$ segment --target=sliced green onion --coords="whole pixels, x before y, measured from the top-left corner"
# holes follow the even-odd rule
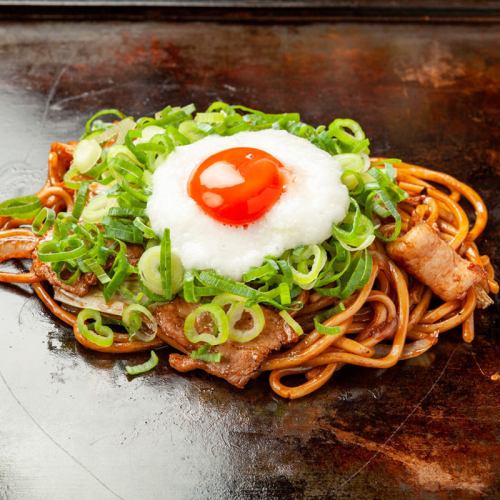
[[[324,325],[318,321],[316,317],[314,319],[314,326],[316,330],[319,333],[325,335],[338,335],[341,333],[341,329],[339,326],[329,327]]]
[[[301,326],[286,310],[283,310],[279,312],[279,314],[283,319],[292,329],[295,333],[299,336],[303,335],[303,330]]]
[[[95,113],[87,122],[85,126],[85,130],[86,134],[88,134],[92,132],[92,127],[94,120],[95,122],[97,118],[108,115],[112,115],[116,116],[121,119],[125,119],[125,115],[120,111],[116,109],[104,109]]]
[[[310,245],[304,249],[299,258],[291,259],[296,261],[297,264],[304,263],[311,257],[313,257],[313,262],[308,272],[302,272],[295,268],[289,260],[288,264],[290,265],[293,277],[293,281],[303,289],[310,289],[314,287],[315,282],[326,263],[327,259],[327,255],[325,249],[319,245]]]
[[[370,142],[365,139],[365,135],[360,125],[355,121],[351,119],[335,119],[329,127],[330,133],[345,145],[354,149],[352,152],[356,153],[366,148]],[[363,148],[359,148],[360,144],[364,146]]]
[[[372,269],[373,261],[372,256],[365,249],[358,258],[352,262],[348,273],[346,273],[347,278],[347,282],[343,285],[341,295],[340,293],[340,298],[344,299],[349,297],[358,289],[364,286],[368,282]]]
[[[245,306],[246,298],[234,294],[224,293],[213,298],[212,303],[220,306],[223,310],[229,305],[226,313],[229,321],[229,339],[241,343],[249,342],[258,336],[262,331],[265,325],[265,318],[261,307],[257,305]],[[245,330],[237,328],[236,325],[245,313],[250,315],[253,324],[251,328]]]
[[[228,340],[229,334],[229,321],[223,309],[219,306],[215,304],[204,304],[193,310],[187,317],[184,324],[184,333],[187,339],[192,343],[205,342],[210,345],[219,345],[224,343]],[[212,333],[199,333],[196,329],[196,321],[202,314],[209,314],[211,317],[215,327],[216,331]]]
[[[95,274],[100,283],[104,284],[108,283],[112,280],[103,268],[95,259],[91,258],[92,259],[87,259],[83,261],[84,263],[93,274]]]
[[[341,177],[341,181],[347,187],[349,191],[351,196],[356,196],[361,194],[365,189],[365,187],[363,179],[363,175],[353,170],[345,169]]]
[[[154,239],[156,238],[156,234],[151,227],[150,227],[143,222],[140,217],[136,217],[133,222],[134,226],[136,226],[143,234],[144,238],[149,239]]]
[[[198,300],[195,290],[195,281],[194,283],[195,278],[192,272],[186,271],[184,275],[183,292],[182,290],[184,300],[189,303],[196,303]]]
[[[216,290],[219,293],[228,293],[243,297],[255,302],[265,302],[279,309],[284,307],[278,302],[270,299],[268,295],[244,284],[219,275],[213,271],[202,271],[197,274],[197,278],[206,286]]]
[[[109,197],[107,193],[103,193],[92,198],[85,207],[82,212],[81,216],[84,221],[90,223],[100,223],[102,220],[108,213],[111,208],[116,207],[118,203],[117,199],[113,197]]]
[[[34,219],[32,223],[32,229],[33,233],[39,236],[42,236],[46,234],[48,230],[52,227],[55,221],[55,212],[52,208],[43,207],[38,213]]]
[[[202,271],[198,276],[200,280],[207,286],[215,288],[221,291],[254,300],[258,297],[259,293],[254,289],[233,280],[220,276],[216,273],[211,271]]]
[[[126,254],[127,247],[122,241],[118,241],[119,249],[116,255],[109,273],[111,280],[107,283],[105,285],[103,289],[103,295],[106,301],[109,301],[122,285],[129,273],[130,266]]]
[[[92,139],[82,139],[77,145],[73,154],[73,159],[71,164],[71,168],[81,173],[85,173],[92,169],[92,168],[98,161],[102,152],[102,148],[96,140]]]
[[[42,205],[38,197],[34,196],[23,196],[3,201],[5,202],[0,203],[0,216],[6,216],[15,218],[26,219],[34,217],[42,207]]]
[[[141,164],[135,156],[130,150],[127,146],[123,145],[113,144],[112,146],[106,149],[106,157],[107,161],[108,161],[119,155],[124,156],[129,160],[136,164],[136,165],[141,166]]]
[[[134,142],[137,144],[146,143],[150,141],[151,139],[157,135],[162,135],[166,133],[166,129],[153,125],[151,126],[145,127],[141,132],[141,137],[136,139]]]
[[[111,207],[107,215],[117,217],[143,217],[145,214],[145,210],[141,208],[133,207]]]
[[[290,305],[291,303],[291,297],[290,288],[288,284],[284,282],[282,282],[278,287],[280,299],[281,304],[286,305]]]
[[[142,255],[138,263],[139,274],[145,287],[158,296],[164,296],[164,290],[160,271],[161,249],[160,245],[156,245],[146,250]],[[184,270],[179,257],[175,254],[171,254],[170,264],[171,266],[171,293],[176,294],[182,289],[183,285]]]
[[[361,212],[361,209],[357,201],[351,196],[349,210],[341,224],[333,226],[332,231],[333,235],[346,250],[353,252],[367,248],[373,242],[375,238],[374,228],[373,224],[369,218]]]
[[[317,320],[321,323],[327,319],[345,310],[345,305],[341,302],[336,305],[335,306],[328,309],[315,316]]]
[[[116,156],[107,161],[108,167],[110,172],[117,181],[121,183],[125,180],[127,180],[138,184],[141,180],[144,172],[142,165],[134,162],[123,156]]]
[[[74,285],[81,275],[81,269],[77,268],[73,270],[65,263],[62,263],[61,268],[56,271],[57,264],[61,263],[55,263],[51,265],[57,275],[59,280],[65,284],[70,285]],[[62,274],[65,272],[66,277],[68,271],[72,273],[69,277],[63,278]]]
[[[131,339],[135,337],[144,342],[151,342],[156,336],[158,328],[158,323],[150,311],[145,307],[139,304],[131,304],[124,308],[122,315],[122,321]],[[147,328],[143,328],[143,317],[146,317]]]
[[[229,310],[227,314],[229,325],[229,339],[239,343],[246,343],[256,338],[263,331],[265,324],[265,317],[261,307],[256,304],[251,306],[247,306],[242,302],[237,302]],[[242,318],[245,313],[250,315],[252,322],[252,327],[248,329],[242,329],[237,327],[236,325]]]
[[[146,204],[149,198],[150,192],[143,187],[145,186],[137,187],[132,186],[129,182],[124,179],[122,179],[120,183],[121,188],[129,195],[139,202],[143,202],[141,203]]]
[[[225,118],[223,114],[219,112],[206,112],[204,113],[197,113],[194,120],[196,122],[201,122],[213,124],[220,124],[224,122]]]
[[[74,206],[72,212],[72,216],[77,220],[79,219],[84,209],[88,190],[88,182],[84,182],[80,184],[76,196]]]
[[[159,296],[163,295],[163,289],[159,267],[160,265],[160,258],[161,250],[160,246],[155,246],[146,250],[142,255],[138,263],[138,268],[140,276],[145,286],[154,293]]]
[[[106,236],[111,239],[116,239],[131,243],[141,244],[143,241],[143,233],[135,226],[107,216],[105,216],[101,222],[105,229]]]
[[[247,282],[252,281],[263,278],[269,278],[277,273],[277,271],[271,263],[272,262],[266,262],[265,264],[259,267],[250,270],[246,272],[243,276],[243,281]]]
[[[38,258],[43,262],[58,262],[78,259],[87,253],[84,241],[75,236],[72,236],[68,238],[60,241],[50,240],[43,242],[39,245],[37,250]]]
[[[182,122],[179,126],[179,132],[186,136],[192,143],[206,136],[206,133],[199,128],[197,123],[193,120],[189,120]]]
[[[69,236],[73,232],[77,229],[76,221],[72,215],[65,212],[59,212],[56,216],[54,227],[54,239],[63,239]]]
[[[349,170],[354,171],[360,173],[364,172],[369,169],[370,163],[369,157],[365,154],[346,153],[344,154],[339,154],[334,156],[334,159],[339,162],[343,170]]]
[[[65,173],[64,172],[63,179],[64,185],[68,188],[75,190],[77,190],[79,187],[82,181],[81,179],[76,179],[76,177],[80,176],[80,174],[78,170],[70,167]]]
[[[228,293],[224,293],[216,296],[212,299],[212,303],[219,305],[223,310],[227,306],[231,306],[237,303],[246,302],[246,298],[238,295]]]
[[[206,344],[196,350],[192,351],[190,355],[191,359],[203,361],[209,363],[219,363],[222,357],[221,353],[217,352],[209,352],[210,348],[210,345]]]
[[[110,347],[113,343],[113,330],[110,328],[102,324],[102,318],[100,312],[90,309],[82,309],[77,316],[77,326],[80,333],[90,342],[102,347]],[[87,324],[88,320],[92,323]]]
[[[131,117],[127,117],[116,124],[116,134],[115,145],[121,145],[124,143],[126,135],[136,127],[135,121]]]
[[[278,259],[277,264],[283,276],[283,281],[289,285],[291,287],[293,283],[293,275],[291,266],[289,265],[287,261],[283,259]]]
[[[150,358],[149,360],[141,364],[131,366],[126,364],[125,368],[128,374],[132,376],[142,374],[152,370],[158,365],[159,360],[155,352],[151,350]]]
[[[166,300],[170,300],[173,294],[172,285],[172,272],[171,251],[170,230],[165,228],[160,245],[160,263],[159,268],[163,293]]]

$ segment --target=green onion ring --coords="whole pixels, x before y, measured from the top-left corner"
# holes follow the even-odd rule
[[[71,169],[80,173],[85,173],[92,169],[92,168],[98,161],[102,152],[102,148],[96,140],[92,139],[84,139],[79,142],[75,148],[71,165]]]
[[[118,203],[117,199],[113,197],[109,197],[107,193],[102,193],[92,198],[85,207],[82,212],[81,216],[84,221],[90,223],[100,223],[107,214],[112,207],[116,207]]]
[[[98,311],[90,309],[82,309],[77,316],[77,325],[80,332],[88,341],[102,347],[110,347],[113,343],[113,330],[109,327],[102,325],[102,319],[101,315]],[[90,320],[94,320],[93,326],[94,330],[91,330],[85,323]]]
[[[355,121],[351,119],[339,119],[334,120],[329,126],[329,130],[339,141],[348,146],[353,146],[365,139],[365,135],[360,125]],[[349,131],[347,133],[346,129]]]
[[[243,302],[239,302],[232,305],[227,314],[229,325],[229,339],[235,342],[242,343],[246,343],[258,337],[263,330],[265,325],[265,317],[261,307],[257,304],[250,306],[246,306]],[[244,330],[236,327],[236,325],[245,312],[251,316],[254,325],[249,329]]]
[[[140,277],[145,287],[158,296],[164,296],[164,291],[160,269],[161,251],[161,246],[157,245],[149,248],[143,253],[138,263],[138,268]],[[172,295],[177,293],[181,290],[183,286],[184,270],[180,258],[175,254],[171,254],[170,262],[171,272],[171,289]],[[196,303],[196,300],[191,301]]]
[[[149,360],[141,364],[131,366],[126,364],[125,368],[128,374],[129,375],[133,376],[145,373],[152,370],[157,366],[159,361],[158,357],[154,351],[151,351],[150,358]]]
[[[184,324],[184,334],[188,341],[192,343],[205,342],[210,345],[219,345],[225,343],[229,337],[229,321],[223,309],[219,306],[215,304],[204,304],[193,310],[187,317]],[[205,313],[210,314],[217,330],[217,334],[203,333],[199,334],[196,329],[196,321],[200,315]]]
[[[310,289],[314,287],[315,282],[326,263],[327,259],[327,255],[325,249],[319,245],[309,245],[305,250],[302,256],[301,262],[305,262],[309,257],[313,256],[314,260],[308,273],[301,272],[292,265],[289,258],[288,264],[290,265],[293,277],[293,281],[303,289]]]
[[[40,244],[37,251],[39,259],[43,262],[57,262],[78,259],[87,253],[87,249],[83,240],[80,239],[76,236],[72,236],[64,240],[60,241],[50,240]],[[68,250],[64,250],[60,247],[71,248]]]
[[[52,227],[55,221],[55,211],[52,209],[47,207],[43,207],[34,219],[32,223],[32,230],[34,234],[38,236],[42,236],[46,234],[48,230]]]
[[[38,197],[34,196],[23,196],[3,201],[5,202],[0,203],[0,216],[6,216],[16,218],[27,219],[35,216],[42,207],[42,205]]]
[[[156,336],[158,328],[158,323],[150,311],[144,306],[140,304],[131,304],[124,308],[122,315],[122,321],[129,334],[130,338],[137,337],[144,342],[151,342]],[[145,316],[148,321],[147,329],[150,331],[146,333],[142,329],[142,325],[143,321],[142,316]]]

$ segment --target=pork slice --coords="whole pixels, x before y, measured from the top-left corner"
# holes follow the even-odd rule
[[[71,293],[81,297],[86,295],[89,291],[97,282],[97,277],[92,273],[82,273],[78,279],[72,284],[68,284],[61,281],[53,270],[49,263],[44,263],[39,259],[35,250],[33,253],[32,266],[32,271],[40,278],[49,282],[52,286],[61,288]]]
[[[439,236],[437,232],[424,222],[415,226],[400,238],[388,244],[387,249],[390,257],[412,275],[431,288],[434,293],[445,301],[459,300],[464,298],[470,288],[484,281],[486,277],[484,270],[479,266],[464,259],[443,240]]]
[[[144,248],[140,245],[136,244],[128,244],[127,247],[127,253],[126,251],[127,258],[129,262],[132,266],[136,266],[141,257],[144,252]]]
[[[65,290],[75,295],[82,297],[88,294],[92,287],[96,285],[98,281],[94,273],[82,273],[76,282],[72,284],[67,284],[60,280],[57,275],[52,269],[51,264],[42,262],[38,257],[35,249],[32,256],[32,271],[38,276],[44,280],[48,281],[53,286]],[[130,264],[135,267],[144,251],[143,246],[132,244],[128,244],[126,255]],[[113,260],[111,257],[105,267],[108,271],[112,264]]]
[[[243,344],[229,341],[221,345],[212,347],[210,352],[218,352],[222,355],[220,363],[211,363],[192,359],[189,355],[171,354],[169,360],[172,367],[178,371],[185,372],[197,369],[201,369],[213,375],[224,379],[238,388],[243,388],[249,380],[257,376],[261,365],[270,353],[297,342],[298,336],[284,320],[275,312],[270,309],[263,307],[265,319],[265,327],[258,337],[251,341]],[[199,304],[189,304],[178,298],[167,304],[163,304],[156,307],[154,314],[159,326],[159,336],[179,350],[189,353],[198,348],[199,345],[192,344],[184,337],[184,321],[187,316]]]
[[[0,239],[0,262],[12,259],[20,259],[29,257],[38,244],[38,238],[35,236],[7,236]]]

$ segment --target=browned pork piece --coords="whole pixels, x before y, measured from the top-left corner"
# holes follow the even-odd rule
[[[36,249],[33,253],[32,270],[38,277],[49,282],[52,286],[61,288],[71,293],[80,297],[85,296],[93,286],[97,284],[97,277],[92,273],[82,273],[80,277],[72,284],[68,284],[61,281],[57,275],[52,269],[49,263],[42,262],[37,256]]]
[[[126,251],[127,258],[129,262],[132,266],[136,266],[137,265],[140,258],[144,252],[144,248],[140,245],[134,244],[128,244],[127,247],[127,253]]]
[[[28,258],[38,243],[38,238],[35,236],[14,235],[16,236],[8,236],[0,238],[0,262],[7,260]]]
[[[275,312],[267,308],[262,307],[265,317],[265,327],[258,337],[248,343],[238,343],[229,341],[222,345],[214,346],[210,352],[220,352],[222,356],[220,363],[210,363],[192,359],[189,355],[171,354],[169,360],[172,367],[178,371],[185,372],[197,369],[201,369],[211,374],[224,379],[238,388],[243,388],[249,380],[257,376],[261,365],[271,352],[279,350],[284,347],[297,342],[298,336],[282,318]],[[160,331],[159,336],[168,341],[175,347],[188,353],[200,347],[189,342],[184,336],[184,319],[198,304],[189,304],[178,298],[167,304],[159,305],[154,312]]]
[[[68,284],[61,281],[57,275],[52,269],[50,264],[40,261],[35,250],[33,254],[32,269],[35,274],[42,279],[47,281],[54,287],[60,288],[80,297],[87,295],[93,286],[97,284],[97,277],[92,273],[82,273],[80,277],[72,284]],[[130,264],[136,266],[144,250],[140,245],[130,244],[127,247],[127,258]],[[108,267],[111,267],[111,259]]]
[[[435,294],[445,301],[450,301],[464,298],[469,289],[483,281],[487,277],[481,267],[464,259],[443,240],[439,237],[438,233],[426,223],[419,223],[401,237],[387,246],[388,252],[391,258],[419,280],[430,287]]]

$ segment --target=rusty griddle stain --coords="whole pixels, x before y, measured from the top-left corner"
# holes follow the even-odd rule
[[[256,498],[400,498],[410,496],[433,498],[495,496],[499,491],[499,386],[489,379],[498,367],[499,310],[497,305],[477,317],[477,340],[471,345],[462,344],[459,333],[448,333],[422,360],[403,363],[390,370],[344,369],[321,391],[303,400],[287,402],[271,394],[264,376],[241,392],[201,373],[178,375],[166,363],[168,349],[160,350],[161,365],[157,371],[129,382],[124,374],[123,360],[86,351],[75,343],[69,330],[52,319],[26,289],[13,293],[14,287],[1,288],[0,383],[0,497],[80,497],[83,483],[89,497]],[[135,116],[151,113],[165,105],[194,102],[201,108],[217,98],[273,111],[300,111],[305,120],[320,124],[338,116],[359,119],[372,141],[372,154],[395,156],[450,172],[480,190],[491,210],[489,227],[479,246],[500,263],[496,242],[500,236],[498,132],[500,76],[498,30],[496,26],[340,24],[286,27],[239,25],[148,23],[44,23],[24,25],[0,24],[0,102],[2,106],[0,178],[0,197],[30,192],[43,181],[49,142],[77,137],[86,118],[101,107],[118,107]],[[146,356],[130,356],[135,363]]]

